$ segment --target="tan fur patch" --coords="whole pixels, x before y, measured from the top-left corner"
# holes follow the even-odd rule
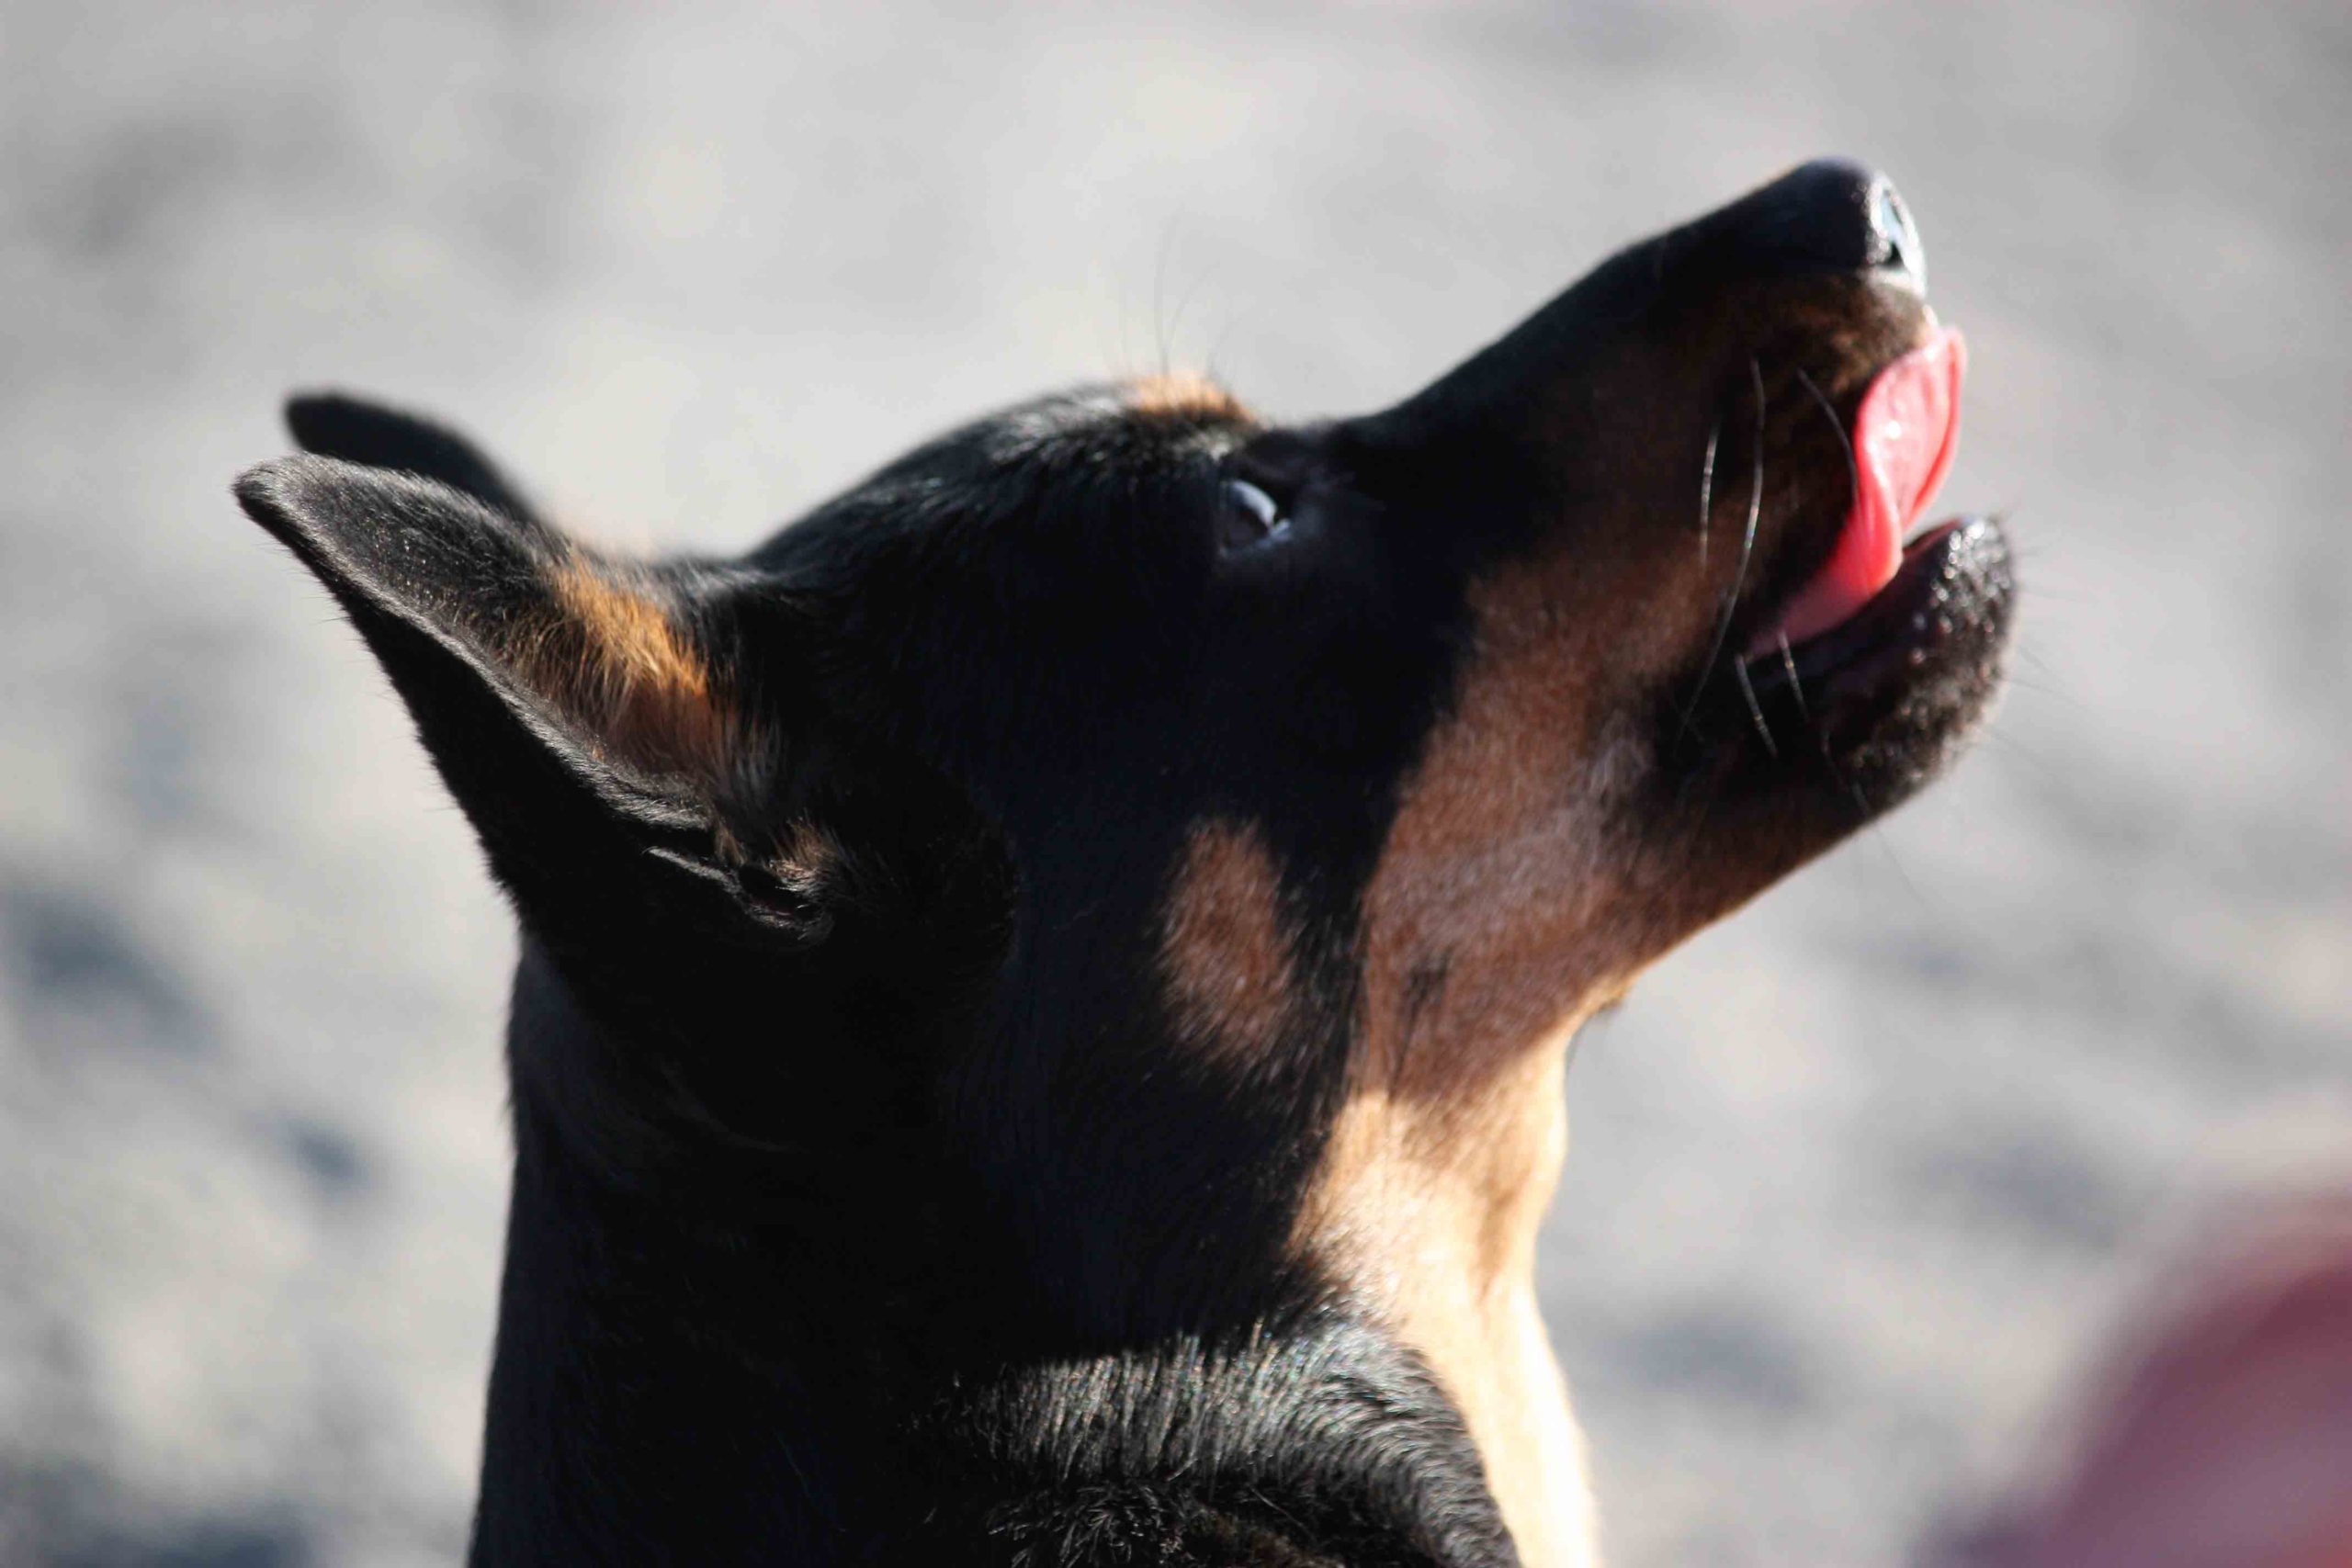
[[[1432,734],[1407,786],[1364,897],[1363,1071],[1404,1100],[1434,1108],[1478,1103],[1480,1085],[1555,1033],[1589,995],[1621,982],[1627,957],[1644,944],[1621,931],[1629,847],[1613,840],[1607,814],[1634,749],[1610,734],[1603,716],[1614,705],[1591,675],[1622,649],[1553,611],[1553,592],[1538,571],[1523,570],[1483,583],[1471,595],[1476,637],[1451,715]],[[1442,965],[1442,985],[1415,980]]]
[[[1594,1562],[1593,1521],[1581,1439],[1541,1315],[1534,1285],[1534,1240],[1566,1146],[1562,1051],[1527,1051],[1508,1080],[1492,1083],[1483,1105],[1459,1107],[1442,1119],[1462,1141],[1455,1159],[1431,1158],[1432,1139],[1442,1136],[1421,1108],[1369,1089],[1350,1098],[1335,1127],[1325,1172],[1301,1220],[1316,1235],[1310,1250],[1367,1296],[1402,1341],[1421,1355],[1460,1411],[1486,1469],[1488,1485],[1528,1568],[1568,1568]]]
[[[1628,755],[1601,722],[1613,699],[1589,676],[1624,651],[1557,611],[1561,586],[1534,564],[1482,583],[1472,594],[1476,639],[1451,715],[1432,734],[1408,786],[1363,900],[1362,1013],[1346,1101],[1300,1223],[1299,1245],[1365,1291],[1429,1362],[1462,1410],[1524,1561],[1533,1566],[1587,1562],[1593,1544],[1580,1441],[1537,1309],[1533,1276],[1535,1235],[1553,1192],[1567,1140],[1563,1081],[1566,1043],[1583,1019],[1623,989],[1630,960],[1647,947],[1621,930],[1623,847],[1610,840],[1606,805],[1623,786]]]
[[[1249,412],[1232,394],[1205,377],[1186,373],[1146,377],[1130,384],[1127,389],[1127,403],[1136,412],[1155,418],[1246,419]]]
[[[577,557],[555,568],[549,583],[555,607],[552,622],[516,654],[526,674],[578,720],[601,748],[618,760],[657,772],[685,773],[713,782],[721,776],[731,754],[732,719],[706,661],[684,639],[660,604]]]
[[[1196,825],[1189,837],[1164,912],[1160,959],[1172,1015],[1185,1042],[1227,1060],[1260,1060],[1275,1050],[1293,1023],[1296,995],[1295,966],[1282,913],[1279,874],[1269,851],[1254,827],[1225,820],[1206,820]]]

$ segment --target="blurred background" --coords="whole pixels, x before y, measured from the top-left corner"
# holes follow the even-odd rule
[[[1057,382],[1204,363],[1277,415],[1354,410],[1395,398],[1498,332],[1605,251],[1829,151],[1887,167],[1920,217],[1939,311],[1969,332],[1975,368],[1948,506],[2008,508],[2027,586],[2017,685],[1996,728],[1947,784],[1668,963],[1583,1043],[1570,1082],[1576,1141],[1544,1257],[1545,1304],[1590,1435],[1606,1542],[1618,1564],[1883,1562],[2018,1468],[2167,1247],[2238,1194],[2352,1175],[2352,532],[2344,522],[2352,210],[2352,19],[2340,5],[2151,7],[1357,4],[1319,9],[979,7],[38,6],[0,13],[0,1562],[187,1568],[451,1562],[468,1519],[506,1179],[499,1054],[510,924],[385,685],[322,593],[232,508],[230,477],[287,447],[275,411],[287,389],[334,383],[441,412],[478,433],[571,522],[616,544],[735,548],[945,423]]]

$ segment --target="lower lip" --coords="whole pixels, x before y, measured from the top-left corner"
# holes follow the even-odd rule
[[[1903,548],[1894,579],[1854,615],[1801,643],[1774,642],[1770,649],[1745,660],[1754,691],[1763,693],[1787,680],[1802,681],[1813,702],[1834,696],[1839,681],[1871,682],[1883,674],[1887,659],[1908,659],[1950,634],[1952,628],[1939,621],[1936,606],[1945,602],[1958,576],[1984,572],[1990,557],[2007,550],[1995,525],[1984,518],[1958,517],[1922,528]]]

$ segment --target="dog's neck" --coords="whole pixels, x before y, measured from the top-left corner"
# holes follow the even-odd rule
[[[658,1556],[688,1540],[710,1561],[828,1561],[839,1551],[860,1450],[860,1410],[835,1388],[842,1359],[816,1353],[842,1312],[858,1310],[815,1259],[797,1259],[765,1237],[760,1246],[655,1184],[612,1179],[631,1156],[626,1122],[599,1142],[574,1064],[604,1045],[542,953],[526,941],[510,1026],[515,1166],[471,1561],[477,1564],[603,1561],[619,1541]]]
[[[1340,1113],[1322,1177],[1301,1221],[1318,1238],[1310,1242],[1370,1296],[1400,1337],[1426,1360],[1462,1413],[1526,1568],[1583,1568],[1596,1560],[1593,1517],[1580,1434],[1538,1309],[1534,1269],[1537,1235],[1567,1147],[1565,1035],[1525,1051],[1471,1096],[1421,1100],[1408,1087],[1359,1086]]]
[[[842,1477],[825,1472],[826,1461],[854,1445],[817,1441],[826,1405],[786,1362],[743,1357],[724,1330],[696,1323],[690,1314],[791,1314],[797,1304],[749,1258],[695,1237],[666,1234],[650,1214],[596,1188],[567,1156],[550,1153],[537,1112],[517,1105],[517,1158],[471,1560],[476,1565],[602,1561],[618,1541],[657,1551],[678,1540],[684,1517],[718,1560],[772,1552],[784,1561],[824,1561]],[[791,1334],[787,1316],[764,1329],[770,1339]],[[793,1496],[793,1482],[811,1465],[804,1496]]]
[[[1313,1293],[1283,1295],[1249,1334],[1055,1349],[1036,1347],[1017,1281],[988,1277],[985,1244],[959,1262],[941,1224],[900,1212],[898,1225],[778,1222],[707,1179],[690,1188],[614,1178],[615,1142],[586,1141],[561,1062],[612,1048],[537,950],[526,942],[513,1029],[516,1167],[472,1562],[478,1565],[594,1560],[617,1540],[712,1561],[1010,1561],[1021,1529],[1055,1540],[1082,1517],[1119,1551],[1134,1531],[1177,1528],[1197,1561],[1257,1560],[1305,1545],[1348,1544],[1351,1561],[1497,1568],[1511,1556],[1457,1410],[1385,1322]],[[904,1502],[919,1495],[930,1517],[918,1522]]]

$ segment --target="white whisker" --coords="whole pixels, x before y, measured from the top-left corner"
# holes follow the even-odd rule
[[[1849,480],[1849,506],[1860,494],[1860,483],[1850,435],[1843,421],[1829,400],[1807,374],[1801,368],[1796,371],[1796,378],[1805,389],[1838,434],[1840,452],[1845,460]]]
[[[1700,553],[1702,575],[1707,564],[1712,526],[1712,491],[1721,429],[1721,420],[1719,415],[1708,437],[1702,462],[1699,511]]]
[[[1791,644],[1787,633],[1783,630],[1776,634],[1781,661],[1801,716],[1809,728],[1812,723],[1803,693],[1801,681],[1793,659]]]
[[[1779,756],[1778,748],[1759,705],[1747,672],[1746,660],[1735,660],[1731,667],[1744,697],[1750,716],[1770,756],[1777,760]]]
[[[1752,555],[1759,523],[1764,478],[1764,454],[1767,406],[1766,393],[1758,361],[1750,355],[1750,373],[1755,406],[1751,492],[1744,525],[1741,551],[1734,581],[1721,614],[1701,675],[1683,711],[1677,736],[1688,731],[1690,718],[1721,655],[1736,609]]]

